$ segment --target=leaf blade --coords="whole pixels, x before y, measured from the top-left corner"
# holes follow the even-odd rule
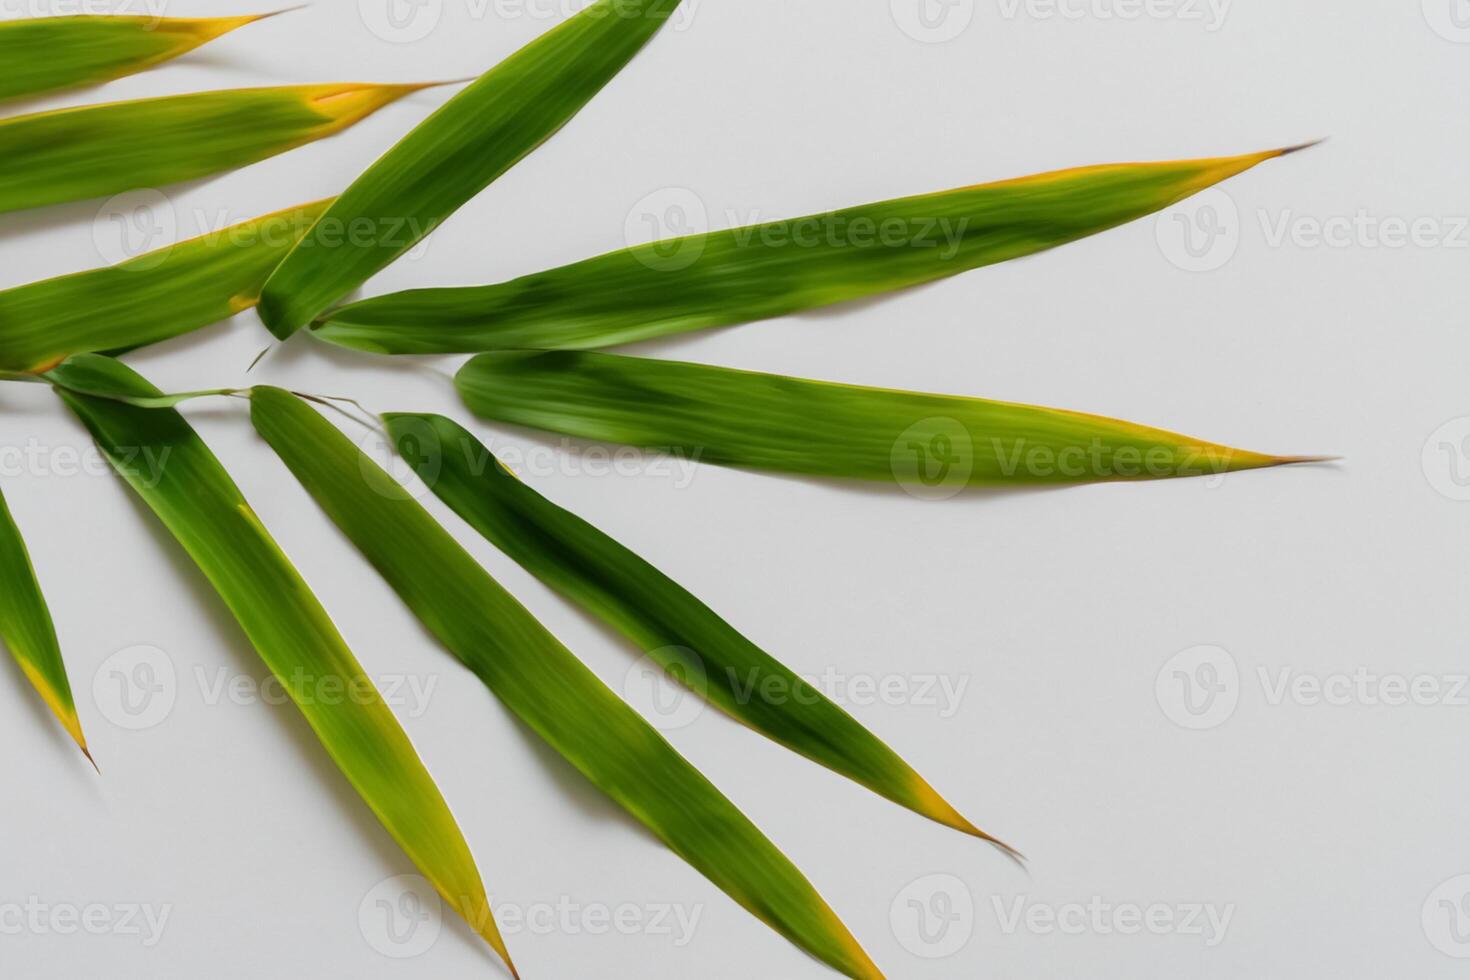
[[[222,597],[268,667],[278,677],[332,759],[397,842],[448,903],[511,965],[473,859],[448,807],[403,730],[313,594],[259,520],[221,464],[179,413],[171,409],[148,409],[59,387],[56,392],[82,421],[122,477],[168,528]],[[80,388],[115,391],[122,396],[157,397],[161,392],[119,362],[96,355],[79,355],[55,370],[58,377],[74,380]],[[140,474],[130,463],[136,450],[147,449],[161,464],[153,475]]]
[[[711,463],[817,476],[895,482],[917,495],[950,496],[969,486],[1053,485],[1211,475],[1316,460],[1254,453],[1124,421],[1070,411],[973,398],[862,387],[685,363],[580,351],[502,351],[478,355],[461,368],[454,381],[464,401],[477,416],[584,438],[685,453]]]
[[[353,303],[326,314],[312,332],[334,344],[379,354],[467,353],[514,348],[588,349],[614,346],[665,335],[756,321],[903,289],[1066,244],[1138,219],[1291,149],[1221,158],[1077,168],[639,246],[489,286],[411,290]]]
[[[85,15],[32,18],[0,22],[0,64],[6,67],[0,75],[0,101],[94,84],[133,74],[178,57],[229,32],[276,14],[264,14],[211,18],[167,18],[121,15]]]
[[[131,349],[165,340],[214,324],[253,306],[270,271],[330,203],[329,199],[276,212],[152,252],[113,266],[80,272],[0,291],[0,370],[41,373],[73,354]]]
[[[267,284],[259,310],[263,323],[283,340],[413,246],[468,201],[565,125],[639,52],[679,4],[681,0],[599,0],[504,60],[443,106],[368,169],[347,189],[326,217],[346,226],[365,218],[377,224],[385,216],[408,220],[409,232],[391,242],[351,243],[344,248],[308,250],[309,237],[285,260]]]
[[[426,511],[331,424],[296,397],[279,389],[259,387],[252,390],[252,420],[257,430],[330,517],[441,642],[483,680],[507,706],[597,786],[641,820],[676,852],[732,897],[799,946],[852,977],[878,978],[877,968],[806,879],[744,815],[505,591]]]
[[[4,497],[0,493],[0,636],[28,680],[89,761],[93,761],[77,713],[54,624],[23,538]]]
[[[339,132],[391,103],[428,86],[424,84],[332,84],[232,89],[86,106],[0,119],[0,213],[113,195],[142,188],[158,188],[242,167]],[[98,159],[108,160],[109,167],[97,167]]]
[[[395,445],[429,488],[483,536],[548,585],[624,633],[662,667],[739,722],[810,759],[931,820],[991,842],[1014,855],[1009,846],[976,828],[896,753],[822,693],[756,645],[671,578],[596,527],[538,494],[499,463],[486,447],[455,422],[443,416],[396,413],[384,417]]]

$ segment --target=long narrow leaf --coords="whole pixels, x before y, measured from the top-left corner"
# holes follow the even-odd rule
[[[545,499],[503,467],[486,446],[452,420],[438,415],[393,414],[384,417],[396,446],[434,493],[491,542],[546,583],[627,635],[665,669],[738,721],[821,764],[930,819],[1010,849],[969,822],[890,748],[805,680],[757,646],[686,589],[620,543],[577,516]]]
[[[0,291],[0,370],[39,372],[76,353],[118,351],[154,343],[214,324],[253,306],[268,274],[329,204],[331,199],[277,212],[151,252],[110,267],[86,271]]]
[[[475,352],[513,348],[600,348],[668,334],[759,320],[909,287],[1058,246],[1136,220],[1289,150],[1277,150],[1235,157],[1079,168],[649,244],[489,286],[410,290],[345,306],[324,316],[315,334],[335,344],[381,353]]]
[[[1309,460],[1258,454],[1123,421],[1068,411],[980,399],[859,387],[685,363],[574,351],[507,351],[477,355],[460,370],[455,382],[468,407],[482,417],[593,439],[681,452],[712,463],[823,476],[895,482],[919,495],[945,495],[969,486],[1005,484],[1066,484],[1211,475]]]
[[[54,625],[23,539],[4,498],[0,494],[0,636],[30,683],[90,761],[91,757],[81,728]]]
[[[427,84],[332,84],[227,90],[121,102],[45,112],[0,120],[0,213],[109,195],[140,188],[155,188],[235,169],[337,133]]]
[[[86,15],[20,19],[0,23],[0,100],[94,84],[136,73],[186,53],[226,33],[274,14],[211,18],[167,18],[120,15]]]
[[[323,219],[345,226],[391,217],[409,219],[410,234],[390,240],[358,241],[345,248],[311,250],[312,235],[285,260],[266,286],[259,312],[264,322],[279,338],[287,337],[401,255],[502,174],[560,129],[633,58],[678,7],[680,0],[600,0],[500,63],[424,122],[355,181]]]
[[[266,664],[282,682],[340,770],[441,895],[510,964],[474,862],[452,814],[403,730],[311,591],[266,530],[222,466],[180,414],[173,410],[142,408],[57,387],[58,394],[81,419],[114,466],[187,551],[232,611]],[[123,396],[158,397],[157,389],[117,361],[95,355],[77,355],[55,371],[56,377],[74,379],[79,387],[112,391]],[[157,474],[140,474],[130,462],[140,452],[163,463]]]
[[[876,967],[805,878],[747,818],[635,712],[621,701],[480,567],[439,524],[329,422],[292,395],[273,387],[252,390],[252,418],[256,428],[334,521],[440,641],[482,679],[506,705],[596,785],[650,827],[667,845],[758,917],[809,952],[851,977],[879,978]]]

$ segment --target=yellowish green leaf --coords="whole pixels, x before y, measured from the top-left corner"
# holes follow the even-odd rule
[[[114,398],[79,394],[83,390],[104,391],[123,398],[162,398],[158,390],[118,361],[86,354],[71,358],[52,373],[70,386],[55,390],[84,423],[114,467],[170,531],[219,593],[268,667],[282,683],[333,760],[390,833],[442,896],[509,964],[509,960],[471,853],[446,803],[402,728],[312,592],[260,521],[216,457],[176,410],[138,407]],[[161,461],[155,472],[142,473],[133,461],[138,457]]]
[[[43,372],[74,353],[122,351],[168,339],[216,323],[253,306],[270,271],[330,203],[330,199],[273,213],[137,256],[113,266],[68,275],[0,291],[0,371]]]
[[[1069,484],[1214,475],[1317,459],[1264,455],[1116,419],[1063,410],[972,398],[853,386],[693,364],[578,351],[503,351],[477,355],[460,370],[455,382],[467,405],[479,416],[580,437],[677,452],[713,464],[896,483],[918,496],[948,496],[972,486]]]
[[[755,321],[906,288],[1062,245],[1143,217],[1289,150],[1278,150],[1235,157],[1084,167],[648,244],[493,285],[404,291],[344,306],[323,316],[314,334],[333,343],[376,353],[411,354],[485,351],[516,348],[602,348],[669,334]]]
[[[679,6],[680,0],[598,0],[496,66],[440,109],[367,170],[344,193],[321,221],[324,235],[337,226],[366,225],[382,229],[376,237],[329,249],[319,247],[318,233],[308,235],[268,281],[259,309],[261,319],[279,337],[286,338],[397,258],[562,127],[635,56]],[[408,234],[388,234],[390,219],[407,220]]]
[[[251,390],[252,418],[256,428],[339,527],[430,630],[522,720],[602,790],[656,833],[667,845],[737,901],[803,949],[852,978],[880,978],[879,971],[818,893],[771,841],[640,716],[614,694],[489,575],[425,510],[335,427],[296,397],[277,388],[259,387]]]
[[[337,133],[391,103],[429,85],[344,83],[226,90],[62,109],[0,120],[0,213],[147,188],[157,188],[238,168]]]

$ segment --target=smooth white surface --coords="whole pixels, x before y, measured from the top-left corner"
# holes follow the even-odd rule
[[[498,449],[540,453],[533,484],[650,558],[796,669],[926,695],[856,700],[851,708],[977,822],[1029,853],[1029,875],[978,843],[932,825],[706,712],[670,737],[789,853],[893,978],[1461,977],[1470,937],[1466,696],[1470,527],[1459,476],[1470,412],[1465,323],[1470,98],[1464,3],[1195,2],[953,0],[933,33],[920,29],[915,0],[700,0],[562,133],[444,225],[420,256],[389,268],[366,292],[498,280],[621,246],[644,201],[699,200],[717,227],[1081,164],[1239,152],[1330,136],[1327,146],[1263,166],[1181,213],[1201,232],[1218,216],[1234,256],[1213,272],[1183,271],[1173,215],[870,305],[642,345],[639,352],[841,381],[1005,398],[1121,416],[1264,451],[1343,453],[1345,464],[1191,481],[916,501],[901,493],[713,469],[603,476],[583,446],[564,454],[556,437],[475,424]],[[199,574],[114,476],[67,463],[90,444],[44,390],[0,391],[0,447],[36,446],[28,463],[7,448],[4,489],[28,537],[57,621],[101,779],[64,742],[13,668],[0,686],[7,791],[0,837],[0,973],[9,978],[487,977],[499,968],[461,925],[385,935],[380,882],[413,870],[327,761],[292,708],[220,698],[215,683],[263,669]],[[433,686],[426,710],[399,713],[462,823],[496,901],[530,918],[506,937],[526,978],[819,978],[833,975],[755,921],[599,796],[440,651],[252,433],[240,403],[187,409],[373,673]],[[366,28],[357,1],[337,0],[245,29],[166,68],[34,107],[247,85],[473,76],[548,27],[555,3],[429,2],[443,17],[420,42],[389,44]],[[180,236],[334,193],[445,97],[420,93],[335,139],[168,193]],[[266,359],[251,379],[359,398],[377,410],[441,410],[467,420],[443,375],[458,359],[405,364],[349,355],[299,337]],[[119,234],[92,202],[0,219],[0,286],[99,265]],[[633,650],[550,594],[430,500],[460,540],[617,690],[640,687]],[[129,358],[165,390],[236,384],[270,337],[251,315]],[[177,676],[172,710],[141,731],[116,725],[116,670],[161,650]],[[51,921],[14,928],[27,903],[59,908],[136,903],[170,915],[156,945],[119,927],[63,936]],[[1436,682],[1435,704],[1370,704],[1394,687],[1329,684],[1336,706],[1278,684],[1360,672]],[[1226,688],[1208,717],[1185,714],[1178,680],[1207,662]],[[1417,245],[1370,247],[1383,220],[1431,219]],[[1099,909],[1174,917],[1121,935]],[[1345,244],[1311,244],[1310,229],[1361,215]],[[173,16],[237,13],[248,3],[171,2]],[[964,692],[952,712],[919,689],[942,681]],[[0,7],[9,16],[76,9],[27,0]],[[629,904],[630,936],[596,918]],[[1229,923],[1180,922],[1199,903]]]

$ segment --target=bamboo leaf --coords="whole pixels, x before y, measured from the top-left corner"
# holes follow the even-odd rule
[[[1291,149],[1226,158],[1097,166],[1050,173],[644,245],[494,285],[405,291],[344,306],[324,316],[315,335],[338,345],[379,353],[406,354],[485,351],[514,348],[601,348],[668,334],[760,320],[910,287],[1071,242],[1148,215]]]
[[[154,343],[211,325],[252,307],[269,273],[331,201],[327,200],[280,211],[154,251],[112,266],[64,276],[0,291],[0,369],[21,372],[43,372],[74,353],[119,351]]]
[[[156,188],[242,167],[337,133],[392,102],[430,85],[344,83],[226,90],[56,110],[0,120],[0,213],[115,194],[139,188]]]
[[[1262,455],[1114,419],[1068,411],[980,399],[850,386],[693,364],[575,351],[504,351],[477,355],[460,370],[455,383],[469,408],[480,416],[585,438],[680,452],[711,463],[822,476],[896,482],[918,496],[949,496],[968,486],[1084,483],[1210,475],[1317,459]]]
[[[4,498],[0,494],[0,635],[26,677],[87,758],[92,761],[81,727],[53,622],[23,539]]]
[[[358,178],[325,216],[346,227],[364,219],[386,229],[385,218],[408,219],[409,234],[356,242],[340,249],[311,249],[312,235],[283,262],[266,286],[259,311],[263,321],[277,337],[285,339],[402,254],[567,123],[634,57],[678,7],[680,0],[599,0],[503,61],[437,111]]]
[[[229,607],[260,655],[289,693],[340,770],[441,895],[510,964],[472,856],[445,801],[397,721],[323,609],[210,450],[176,410],[139,407],[58,387],[55,391],[80,418],[113,465],[186,550]],[[110,390],[123,397],[161,397],[161,392],[119,362],[97,355],[77,355],[53,372],[84,390]],[[143,473],[131,461],[140,455],[161,462],[154,473]]]
[[[275,13],[215,18],[165,18],[149,16],[84,15],[22,19],[0,22],[0,100],[95,84],[139,72],[182,55],[237,28],[276,15]]]
[[[793,942],[852,978],[879,978],[876,967],[805,878],[741,812],[517,603],[431,516],[333,426],[297,398],[279,389],[262,387],[252,390],[252,419],[256,428],[333,520],[440,641],[482,679],[508,707],[596,785],[642,821],[672,849],[732,897]]]
[[[1009,848],[967,821],[890,748],[810,684],[749,640],[705,604],[645,560],[587,522],[545,499],[507,470],[480,441],[452,420],[438,415],[394,414],[384,416],[396,447],[433,492],[481,534],[547,584],[627,635],[675,678],[746,726],[914,811],[947,826]]]

